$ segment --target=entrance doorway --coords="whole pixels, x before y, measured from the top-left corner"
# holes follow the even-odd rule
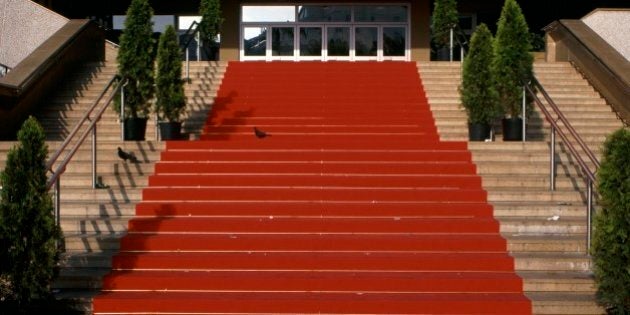
[[[409,11],[407,5],[308,5],[306,6],[243,6],[241,28],[241,60],[297,60],[346,60],[350,61],[369,60],[409,60]]]

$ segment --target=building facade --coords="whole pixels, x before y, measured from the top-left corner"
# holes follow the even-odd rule
[[[430,22],[433,0],[294,0],[221,0],[224,19],[220,40],[220,60],[321,60],[326,61],[343,60],[430,60],[435,53],[430,40]],[[540,0],[519,1],[532,32],[543,35],[542,28],[555,20],[562,18],[579,18],[598,7],[623,7],[628,5],[626,0],[603,0],[583,1],[561,0],[548,1]],[[40,0],[40,2],[69,18],[92,18],[111,30],[111,38],[115,41],[122,28],[125,12],[131,1]],[[183,34],[193,20],[198,20],[199,0],[186,0],[170,1],[150,0],[155,13],[155,31],[160,32],[166,24],[174,24]],[[459,0],[460,27],[465,34],[470,35],[476,26],[483,22],[494,30],[504,0]]]

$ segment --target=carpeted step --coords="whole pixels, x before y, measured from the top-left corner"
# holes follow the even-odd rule
[[[505,293],[501,294],[485,293],[472,294],[464,293],[434,293],[412,294],[382,293],[303,293],[281,292],[253,293],[229,292],[180,292],[152,291],[150,292],[122,292],[104,293],[94,303],[94,309],[108,309],[108,312],[117,313],[206,313],[208,309],[217,314],[382,314],[468,314],[472,312],[479,314],[531,314],[530,301],[521,293]]]
[[[514,272],[515,260],[507,254],[507,243],[500,230],[465,142],[441,142],[414,63],[332,63],[310,62],[291,63],[239,62],[230,64],[199,141],[168,141],[136,209],[136,217],[128,221],[128,234],[121,239],[120,252],[112,258],[113,272],[103,279],[103,293],[95,298],[94,313],[315,314],[531,314],[531,303],[523,294],[523,280]],[[254,126],[267,133],[267,137],[256,137]]]
[[[394,251],[377,252],[367,251],[355,252],[333,251],[262,251],[240,251],[232,252],[228,251],[204,252],[200,251],[182,252],[122,252],[112,258],[112,268],[123,270],[144,269],[173,270],[258,270],[265,271],[300,270],[321,271],[344,270],[354,270],[375,271],[379,270],[402,271],[432,271],[455,272],[459,273],[469,271],[512,272],[514,267],[514,259],[503,251],[491,252],[432,252],[410,251],[406,252]]]

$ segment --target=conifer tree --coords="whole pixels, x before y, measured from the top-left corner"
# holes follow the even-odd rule
[[[156,110],[160,120],[167,120],[173,122],[178,121],[180,116],[185,108],[185,101],[183,83],[181,78],[182,73],[181,50],[178,43],[175,28],[170,24],[159,38],[157,61],[156,90]]]
[[[504,108],[505,113],[512,118],[516,118],[521,114],[522,100],[522,91],[523,81],[528,82],[532,76],[533,58],[530,52],[532,48],[527,24],[520,7],[515,0],[506,0],[503,7],[498,23],[498,27],[494,43],[494,51],[495,57],[492,65],[497,85],[497,90],[499,94],[499,102]]]
[[[432,22],[433,42],[439,47],[444,47],[448,45],[450,41],[450,30],[458,25],[459,20],[456,0],[435,0],[434,4],[434,8],[432,16]]]
[[[222,13],[220,4],[220,0],[200,0],[199,14],[203,17],[200,23],[199,29],[201,33],[201,38],[207,42],[214,43],[216,39],[216,37],[220,31],[221,24],[223,23]]]
[[[154,43],[151,19],[153,15],[153,11],[148,0],[133,0],[128,9],[123,32],[120,39],[120,46],[117,58],[119,75],[129,80],[128,84],[125,88],[125,117],[137,118],[147,116],[150,109],[149,102],[153,95],[154,91],[154,62],[155,58],[154,47]]]
[[[27,307],[31,301],[46,298],[50,295],[50,285],[54,277],[59,256],[59,251],[57,245],[61,238],[61,234],[55,223],[51,196],[46,189],[47,176],[45,166],[47,155],[44,131],[35,118],[31,117],[25,121],[18,134],[19,143],[8,152],[5,170],[0,174],[1,191],[0,196],[0,237],[2,245],[1,250],[0,276],[5,296],[9,300],[16,303],[19,309]]]
[[[469,52],[463,64],[463,72],[462,85],[460,91],[462,104],[466,110],[468,117],[468,122],[472,124],[479,124],[490,125],[498,118],[501,112],[498,102],[498,96],[495,86],[495,81],[491,69],[491,65],[493,58],[492,35],[487,26],[482,23],[476,29],[472,36]]]
[[[597,296],[600,303],[607,308],[610,314],[630,314],[630,129],[620,129],[608,137],[604,145],[603,159],[598,172],[598,189],[601,207],[596,215],[592,247],[591,251],[593,256],[595,277],[597,282]]]

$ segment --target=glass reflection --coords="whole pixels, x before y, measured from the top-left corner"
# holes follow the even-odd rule
[[[294,56],[294,27],[272,27],[272,56]]]
[[[244,52],[245,56],[266,56],[266,45],[267,27],[245,27],[244,30],[243,42]]]
[[[295,22],[295,6],[242,6],[242,22]]]
[[[407,6],[382,5],[378,6],[374,5],[362,5],[354,7],[355,21],[360,22],[406,22],[408,14],[407,11]]]
[[[405,27],[383,27],[383,52],[385,56],[405,56]]]
[[[360,57],[361,56],[377,56],[377,36],[378,32],[376,27],[355,27],[355,55]]]
[[[328,56],[349,56],[350,50],[350,27],[329,27],[327,33],[327,45]]]
[[[298,6],[298,21],[303,22],[351,22],[351,6],[338,6],[316,5],[307,5],[303,6]]]
[[[319,27],[304,27],[300,29],[300,56],[322,56],[322,29]]]

